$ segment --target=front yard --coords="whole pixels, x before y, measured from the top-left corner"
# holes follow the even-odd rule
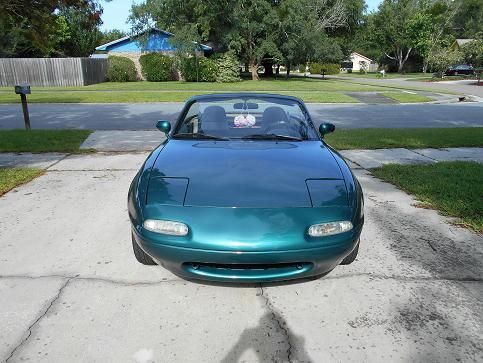
[[[93,131],[87,130],[32,130],[28,131],[24,130],[0,130],[0,152],[30,152],[34,153],[47,152],[76,153],[85,152],[80,150],[80,146],[83,142]]]
[[[431,100],[424,96],[411,97],[406,95],[398,88],[383,86],[360,84],[342,80],[323,80],[304,78],[292,78],[288,80],[281,79],[263,79],[259,81],[245,80],[235,83],[185,82],[172,81],[168,82],[128,82],[122,83],[108,82],[82,87],[32,87],[32,93],[28,97],[28,102],[39,103],[128,103],[151,102],[181,102],[192,96],[205,93],[228,92],[265,92],[291,95],[301,98],[306,102],[319,103],[354,103],[359,102],[354,98],[349,96],[345,92],[387,92],[391,98],[398,100],[402,98],[406,102],[425,102]],[[19,103],[21,98],[13,92],[12,87],[1,87],[0,92],[0,103]]]
[[[326,141],[333,147],[338,150],[359,149],[402,148],[414,149],[421,148],[437,148],[460,147],[483,147],[483,128],[476,128],[410,128],[400,129],[394,128],[338,129],[332,134],[326,135]]]
[[[483,205],[482,201],[483,193],[483,164],[468,162],[440,162],[430,165],[388,165],[372,170],[373,174],[379,178],[389,182],[410,193],[414,194],[420,202],[419,206],[436,209],[444,215],[458,218],[457,223],[472,229],[479,233],[483,233]]]

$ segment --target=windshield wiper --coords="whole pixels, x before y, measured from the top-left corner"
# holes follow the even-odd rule
[[[254,134],[250,135],[247,135],[241,138],[244,139],[257,139],[278,140],[286,140],[299,141],[303,141],[303,139],[299,137],[289,136],[290,135],[270,134]]]
[[[174,138],[185,138],[200,139],[204,139],[223,140],[230,140],[229,138],[220,136],[211,135],[203,133],[178,133],[171,136]]]

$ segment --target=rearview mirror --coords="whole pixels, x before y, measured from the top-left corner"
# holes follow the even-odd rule
[[[165,133],[166,135],[167,136],[171,129],[171,125],[169,121],[163,120],[161,120],[156,123],[156,128],[161,131]]]
[[[322,137],[324,137],[326,134],[334,132],[335,128],[335,125],[330,123],[322,123],[319,127],[319,131]]]
[[[242,102],[238,103],[235,103],[233,106],[234,109],[241,109],[243,110],[248,109],[250,110],[259,108],[259,106],[257,103],[247,102],[244,103]]]

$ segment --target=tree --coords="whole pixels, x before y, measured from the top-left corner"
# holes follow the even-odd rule
[[[431,16],[429,14],[422,12],[418,12],[409,20],[408,25],[408,37],[412,40],[411,44],[418,53],[423,59],[423,73],[426,73],[427,68],[428,64],[428,58],[430,55],[433,48],[434,41],[433,36],[433,24]]]
[[[59,39],[54,39],[53,34],[58,34],[59,26],[64,26],[59,21],[59,11],[63,8],[75,9],[89,13],[92,19],[99,19],[102,13],[102,9],[97,0],[10,0],[8,1],[3,1],[0,10],[2,17],[0,31],[1,35],[8,34],[6,42],[2,42],[2,49],[0,49],[0,53],[12,56],[47,56],[54,51],[53,44],[59,44]]]
[[[402,72],[405,64],[414,47],[414,34],[409,31],[410,22],[418,11],[416,0],[384,0],[379,7],[378,12],[372,17],[371,31],[372,43],[380,48],[386,57],[397,62],[398,68],[398,72]]]
[[[483,2],[480,0],[455,0],[453,4],[457,11],[454,17],[453,24],[454,35],[458,38],[475,38],[478,34],[483,32]]]
[[[434,50],[429,57],[428,62],[431,67],[437,74],[439,78],[443,78],[445,71],[451,66],[461,61],[463,55],[461,52],[447,48],[440,48]]]
[[[102,23],[99,13],[92,13],[90,9],[86,8],[64,7],[59,10],[60,16],[64,18],[68,28],[68,39],[62,43],[61,53],[65,56],[76,57],[87,57],[95,51],[95,47],[102,43],[102,34],[99,29],[99,27]]]
[[[105,44],[121,38],[127,36],[127,33],[121,30],[117,29],[113,29],[111,30],[107,30],[103,32],[102,31],[100,42],[101,44]]]
[[[483,37],[480,35],[480,39],[471,41],[463,45],[462,49],[463,57],[465,63],[470,64],[474,67],[483,67]]]
[[[342,57],[338,42],[330,41],[326,33],[347,25],[353,21],[355,11],[351,0],[191,0],[184,1],[171,0],[146,0],[146,2],[132,6],[130,20],[135,31],[144,30],[154,25],[176,33],[191,34],[191,40],[207,42],[216,51],[232,50],[245,64],[249,64],[253,79],[258,79],[257,69],[262,62],[270,72],[272,64],[286,63],[289,70],[291,65],[314,57],[335,59],[334,55]],[[357,4],[362,4],[362,0],[357,0]]]

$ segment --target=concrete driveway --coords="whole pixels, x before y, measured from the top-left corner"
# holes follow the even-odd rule
[[[483,287],[482,283],[483,257],[482,237],[450,224],[434,211],[415,208],[413,199],[390,185],[379,181],[362,168],[356,171],[364,189],[366,204],[366,221],[359,258],[351,266],[340,266],[323,278],[284,284],[269,284],[261,286],[233,286],[198,283],[181,279],[158,266],[144,266],[137,263],[132,254],[126,200],[128,185],[147,154],[99,154],[70,156],[52,165],[43,176],[0,197],[0,360],[47,362],[220,362],[287,362],[358,362],[417,361],[424,362],[483,361]]]

